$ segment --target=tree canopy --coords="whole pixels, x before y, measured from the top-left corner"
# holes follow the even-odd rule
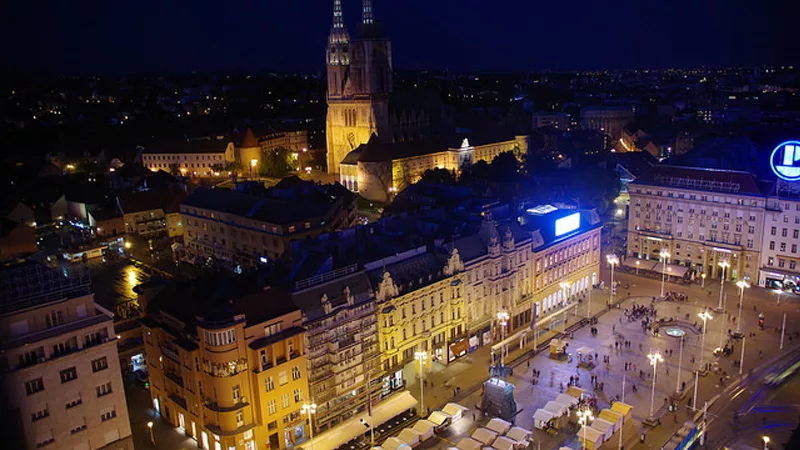
[[[259,164],[259,175],[268,177],[281,178],[286,176],[297,169],[297,162],[292,152],[284,147],[279,147],[273,150],[262,151],[261,158]]]
[[[456,181],[456,177],[454,173],[445,169],[441,168],[427,169],[422,175],[420,181],[424,182],[440,184],[455,184]]]

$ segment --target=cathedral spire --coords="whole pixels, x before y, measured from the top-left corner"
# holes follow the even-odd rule
[[[362,6],[363,4],[362,13],[362,23],[367,24],[373,24],[373,15],[372,0],[362,0]]]
[[[341,0],[334,0],[333,15],[333,27],[334,31],[339,30],[343,30],[344,28],[343,13]]]

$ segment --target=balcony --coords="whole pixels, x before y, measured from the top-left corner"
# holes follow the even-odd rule
[[[249,401],[248,403],[246,397],[241,397],[240,401],[230,406],[223,406],[219,405],[216,401],[205,401],[205,407],[214,412],[221,412],[219,413],[232,412],[238,410],[249,405]]]
[[[186,400],[182,397],[173,392],[168,394],[168,398],[175,403],[180,406],[185,410],[187,410],[187,405]]]
[[[183,380],[181,376],[175,373],[171,372],[165,372],[165,374],[166,378],[172,381],[176,384],[182,388],[183,388],[184,385]]]
[[[162,354],[173,361],[181,365],[181,361],[179,355],[174,351],[167,348],[168,347],[161,346],[160,350],[161,350]]]

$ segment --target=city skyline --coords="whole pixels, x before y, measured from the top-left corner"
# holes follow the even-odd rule
[[[605,7],[591,3],[567,6],[520,3],[488,10],[478,1],[425,3],[418,0],[400,3],[377,1],[374,6],[376,19],[382,22],[386,36],[393,40],[394,69],[505,72],[537,70],[564,70],[742,66],[766,64],[791,64],[800,51],[784,38],[790,31],[787,16],[780,13],[780,3],[760,5],[758,10],[739,15],[745,7],[735,8],[714,0],[698,6],[684,1],[661,6],[642,6],[632,1]],[[241,70],[322,71],[324,64],[324,45],[330,26],[332,1],[263,4],[236,1],[221,8],[200,4],[189,9],[178,6],[149,4],[96,6],[54,4],[49,8],[33,8],[28,5],[15,5],[9,16],[16,19],[4,28],[18,39],[5,39],[6,68],[42,69],[56,73],[73,74],[140,73],[144,74]],[[353,34],[360,15],[360,1],[345,1],[343,18]],[[35,21],[40,31],[32,35],[27,29]]]

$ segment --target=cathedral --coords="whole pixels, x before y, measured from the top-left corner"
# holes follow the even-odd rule
[[[489,138],[441,135],[431,136],[432,125],[439,124],[435,106],[425,105],[425,92],[393,93],[391,42],[383,36],[381,25],[373,16],[372,0],[362,0],[362,17],[358,27],[356,40],[351,38],[344,23],[342,0],[334,0],[332,29],[329,36],[326,54],[327,76],[327,109],[326,126],[328,172],[339,174],[340,182],[349,189],[370,200],[381,202],[389,202],[393,194],[411,183],[416,182],[426,169],[442,168],[459,173],[465,166],[481,160],[489,162],[500,153],[508,151],[524,154],[528,149],[528,137],[509,134]]]

